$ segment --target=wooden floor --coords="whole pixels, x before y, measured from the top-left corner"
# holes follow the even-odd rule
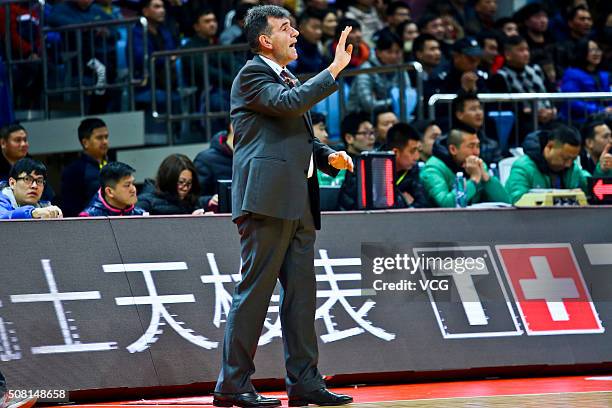
[[[334,391],[353,395],[355,402],[348,407],[355,408],[422,408],[426,407],[445,408],[485,408],[502,407],[507,408],[530,407],[597,408],[612,408],[612,376],[592,376],[485,380],[475,381],[462,381],[396,385],[356,386],[349,388],[334,389]],[[128,401],[95,404],[71,405],[76,408],[149,407],[153,406],[157,408],[199,407],[212,406],[212,395],[196,397],[181,397],[150,400]],[[287,395],[281,392],[270,392],[263,395],[280,398],[287,407]]]

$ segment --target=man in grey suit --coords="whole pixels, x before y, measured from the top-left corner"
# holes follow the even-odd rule
[[[234,80],[231,92],[231,119],[235,134],[234,146],[232,196],[233,220],[237,225],[241,243],[242,279],[235,287],[232,306],[227,319],[221,370],[214,395],[213,405],[223,407],[273,407],[282,405],[279,399],[262,397],[255,391],[250,378],[255,370],[253,360],[271,296],[278,278],[282,286],[280,310],[285,357],[287,390],[290,406],[319,405],[339,405],[353,402],[351,397],[329,392],[317,367],[318,360],[317,337],[314,326],[316,306],[316,282],[314,268],[314,252],[315,230],[320,228],[320,219],[317,167],[333,176],[341,169],[353,170],[352,159],[344,152],[336,152],[314,137],[309,109],[336,90],[335,78],[349,64],[352,46],[346,48],[346,39],[351,29],[347,26],[340,39],[334,60],[328,68],[301,85],[286,69],[286,65],[297,58],[295,46],[299,33],[290,24],[290,14],[282,7],[266,5],[250,9],[245,20],[246,37],[256,56],[245,65]]]

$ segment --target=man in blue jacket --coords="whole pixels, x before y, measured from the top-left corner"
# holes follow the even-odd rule
[[[14,164],[9,174],[8,184],[4,183],[0,185],[0,219],[62,218],[63,214],[60,208],[52,205],[48,202],[41,201],[41,199],[46,181],[47,170],[43,163],[30,158],[23,158]]]

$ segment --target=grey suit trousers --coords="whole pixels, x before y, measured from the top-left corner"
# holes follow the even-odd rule
[[[271,297],[278,279],[281,284],[280,310],[286,369],[286,388],[289,396],[298,396],[323,387],[324,382],[317,368],[318,358],[317,338],[314,325],[316,306],[316,281],[314,269],[314,244],[316,232],[309,204],[307,204],[303,216],[297,220],[288,220],[251,213],[240,217],[236,220],[241,241],[242,279],[235,287],[232,305],[228,318],[224,341],[222,366],[215,392],[222,393],[242,393],[254,391],[250,378],[255,371],[253,360]]]

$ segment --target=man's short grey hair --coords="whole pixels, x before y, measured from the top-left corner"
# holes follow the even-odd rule
[[[268,17],[279,18],[290,18],[291,16],[288,10],[282,7],[274,5],[265,5],[261,6],[256,6],[248,10],[245,19],[245,25],[244,29],[246,34],[247,41],[250,47],[252,52],[256,53],[260,51],[259,38],[260,35],[271,35],[271,28],[268,23]]]

